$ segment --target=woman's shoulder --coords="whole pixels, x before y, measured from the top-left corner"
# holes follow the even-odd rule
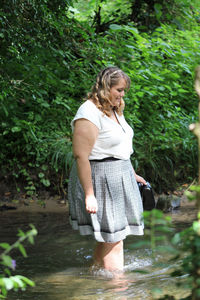
[[[98,109],[97,107],[91,99],[87,99],[87,101],[86,99],[82,105],[88,106],[91,107]]]
[[[78,110],[79,114],[81,112],[93,113],[97,114],[101,112],[100,111],[92,101],[88,99],[89,100],[87,100],[83,103],[81,105]]]
[[[71,124],[73,129],[74,123],[75,121],[79,119],[86,119],[93,123],[100,129],[101,127],[101,121],[100,112],[99,110],[94,103],[90,100],[86,100],[79,108]]]

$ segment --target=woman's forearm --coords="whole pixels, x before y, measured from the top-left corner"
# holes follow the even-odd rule
[[[93,188],[90,163],[88,159],[89,158],[82,158],[81,157],[76,159],[77,163],[78,174],[80,182],[83,188],[85,195],[85,203],[86,211],[89,213],[96,213],[98,209],[98,206],[97,201],[95,197]]]
[[[93,185],[92,182],[91,169],[89,160],[87,158],[83,158],[79,157],[76,159],[78,172],[79,179],[84,191],[86,197],[87,196],[94,195]]]

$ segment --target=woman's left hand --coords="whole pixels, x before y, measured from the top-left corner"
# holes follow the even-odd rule
[[[135,175],[136,181],[145,185],[147,184],[144,178],[136,174]]]

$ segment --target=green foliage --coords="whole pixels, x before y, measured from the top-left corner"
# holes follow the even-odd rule
[[[139,248],[144,246],[150,248],[152,251],[152,257],[155,261],[156,257],[156,253],[158,252],[162,253],[167,251],[168,253],[175,254],[175,250],[169,243],[170,237],[174,231],[172,225],[171,217],[167,216],[166,217],[162,211],[157,209],[154,209],[150,211],[144,211],[143,214],[144,223],[145,227],[144,236],[144,240],[135,243],[129,248]],[[144,271],[146,270],[142,270],[142,272]],[[138,272],[138,270],[135,271]]]
[[[144,213],[145,231],[145,240],[141,242],[143,243],[134,245],[134,247],[139,247],[144,244],[152,249],[153,259],[156,255],[156,253],[170,254],[169,260],[171,265],[174,262],[170,275],[176,282],[177,286],[184,286],[190,294],[184,299],[193,300],[199,299],[200,287],[200,282],[199,278],[200,270],[200,265],[199,261],[200,253],[200,213],[198,213],[197,220],[193,222],[192,226],[189,227],[180,232],[173,233],[173,225],[169,216],[165,216],[161,211],[155,209]],[[200,190],[200,185],[196,186],[192,186],[191,189],[195,200],[197,201],[197,195]],[[152,293],[158,294],[162,294],[162,290],[156,287]],[[176,299],[172,296],[166,295],[158,299]],[[165,266],[169,266],[168,261]],[[181,280],[184,276],[184,282]]]
[[[172,241],[174,245],[178,246],[181,245],[179,249],[179,258],[181,258],[181,263],[179,267],[174,270],[171,274],[174,277],[182,276],[183,275],[187,275],[187,279],[184,285],[191,291],[191,296],[185,299],[199,299],[200,291],[200,282],[199,278],[200,266],[199,260],[200,254],[200,219],[193,222],[193,225],[182,232],[175,235]]]
[[[120,61],[120,67],[126,71],[130,76],[132,80],[132,86],[126,100],[126,110],[125,115],[129,122],[135,129],[135,137],[134,141],[135,155],[134,165],[136,169],[148,179],[154,182],[160,192],[166,185],[166,190],[174,187],[174,183],[178,180],[192,180],[196,175],[195,163],[197,155],[197,146],[195,140],[188,130],[189,125],[197,116],[193,116],[197,106],[196,96],[193,90],[193,71],[199,60],[200,55],[197,28],[194,32],[174,30],[167,26],[163,26],[158,29],[150,36],[145,33],[141,34],[136,28],[127,26],[112,25],[111,30],[108,34],[110,37],[110,44],[114,44],[121,45],[121,49],[112,47],[112,55],[116,60],[115,64]]]
[[[78,20],[85,21],[89,20],[90,24],[94,27],[96,32],[105,32],[111,23],[120,24],[120,25],[124,24],[131,23],[142,31],[151,31],[163,24],[170,24],[173,28],[184,29],[189,29],[193,28],[193,25],[198,23],[200,18],[200,5],[198,0],[181,0],[183,1],[175,0],[167,0],[169,1],[155,0],[150,1],[146,0],[129,0],[123,1],[119,0],[115,1],[101,0],[97,1],[91,0],[86,1],[84,0],[80,0],[75,3],[73,8],[70,8],[71,14],[75,16]]]
[[[79,84],[79,92],[76,87],[80,77],[87,79],[87,72],[82,59],[74,59],[81,55],[82,47],[78,47],[78,39],[86,34],[77,23],[75,28],[75,22],[66,17],[66,12],[72,1],[45,1],[41,2],[33,1],[13,1],[10,6],[5,2],[1,7],[1,41],[0,80],[2,88],[0,99],[1,106],[0,115],[1,122],[0,141],[3,146],[0,156],[0,160],[3,165],[3,175],[11,173],[18,180],[24,181],[28,196],[33,195],[38,187],[34,182],[35,173],[40,175],[39,184],[46,187],[50,185],[50,177],[47,170],[41,178],[41,168],[50,161],[55,162],[54,170],[58,171],[57,160],[50,149],[61,139],[69,152],[71,130],[69,125],[72,116],[79,103],[74,103],[74,99],[79,98],[80,93],[84,94],[85,85]],[[70,157],[66,155],[66,160],[63,159],[63,165],[59,164],[59,169],[69,164]],[[53,10],[54,4],[57,9]]]
[[[26,240],[28,240],[32,245],[34,242],[34,236],[38,235],[37,234],[37,231],[33,225],[29,225],[31,226],[31,230],[30,230],[25,233],[21,230],[19,230],[18,235],[18,239],[15,243],[11,245],[7,243],[0,243],[0,247],[4,250],[3,251],[0,255],[0,263],[3,267],[4,268],[1,273],[0,276],[0,298],[6,298],[8,291],[12,290],[12,289],[16,290],[20,289],[24,290],[29,284],[29,286],[33,286],[35,285],[33,281],[24,276],[20,275],[12,275],[12,271],[15,271],[16,267],[16,261],[11,258],[10,253],[13,249],[18,249],[24,257],[28,257],[25,249],[22,243]]]
[[[84,1],[84,8],[90,7],[96,11],[100,5],[107,28],[103,35],[97,35],[89,20],[76,20],[76,13],[72,14],[74,1],[55,0],[51,1],[19,1],[3,2],[0,11],[0,38],[1,42],[0,77],[1,90],[0,101],[0,142],[2,146],[0,157],[2,170],[0,179],[15,183],[21,182],[28,197],[35,195],[40,188],[51,188],[57,191],[65,189],[72,159],[71,144],[71,128],[70,123],[76,111],[92,85],[95,77],[99,70],[108,65],[117,65],[131,76],[132,86],[126,97],[126,118],[135,131],[134,147],[135,153],[133,160],[135,168],[153,184],[157,191],[173,189],[176,181],[189,181],[197,175],[194,166],[197,153],[197,145],[187,129],[189,124],[195,120],[193,113],[196,107],[196,97],[193,91],[193,70],[199,60],[199,25],[193,25],[191,30],[180,31],[163,24],[150,34],[138,30],[133,22],[127,23],[128,19],[122,23],[120,17],[121,13],[126,11],[130,13],[130,2],[126,1],[121,11],[117,11],[115,6],[123,3],[119,1]],[[162,17],[158,11],[162,9],[157,1],[156,9],[158,19]],[[117,14],[111,18],[110,13],[114,9]],[[75,9],[83,2],[77,1]],[[80,5],[80,11],[84,13]]]
[[[149,236],[151,249],[155,252],[155,250],[161,250],[163,246],[163,243],[166,243],[167,241],[166,233],[170,233],[174,230],[172,230],[171,218],[168,216],[164,216],[164,214],[162,211],[155,209],[151,210],[153,211],[144,211],[143,216],[144,216],[145,232],[145,236]],[[162,246],[160,245],[162,242]]]

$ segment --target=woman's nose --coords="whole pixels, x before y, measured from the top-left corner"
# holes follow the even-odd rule
[[[123,97],[124,97],[125,94],[124,91],[121,91],[120,96]]]

